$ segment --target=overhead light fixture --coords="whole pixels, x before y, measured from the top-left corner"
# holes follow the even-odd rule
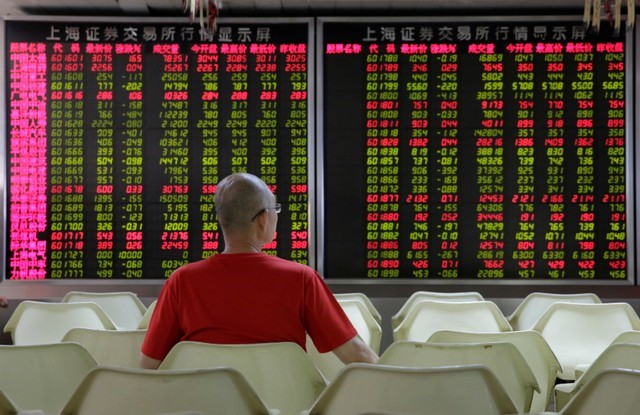
[[[583,17],[583,22],[587,28],[591,27],[595,32],[599,32],[602,15],[604,10],[604,17],[614,29],[618,33],[621,27],[622,5],[623,0],[589,0],[585,0],[585,5]],[[633,29],[635,20],[635,0],[627,0],[627,29]],[[611,5],[615,1],[615,5]]]
[[[222,0],[183,0],[184,11],[189,13],[189,18],[192,23],[197,15],[199,16],[200,24],[202,29],[210,33],[215,33],[217,26],[217,20],[219,13],[219,11],[222,7]]]

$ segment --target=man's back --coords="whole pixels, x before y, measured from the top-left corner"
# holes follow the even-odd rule
[[[186,265],[175,271],[163,288],[155,308],[142,348],[140,363],[143,368],[157,368],[173,346],[181,340],[190,340],[223,343],[294,342],[305,348],[305,331],[309,334],[320,352],[332,351],[344,362],[376,362],[378,357],[357,335],[356,331],[322,279],[309,267],[262,254],[262,247],[274,240],[281,205],[264,181],[249,173],[235,173],[223,179],[218,185],[215,197],[216,210],[226,245],[222,253],[203,261]]]
[[[170,278],[161,296],[149,329],[155,347],[144,347],[145,354],[164,356],[173,344],[173,339],[229,344],[272,342],[295,342],[304,348],[307,330],[318,347],[328,352],[356,335],[345,315],[335,311],[338,305],[330,291],[311,268],[275,257],[256,253],[241,254],[222,254],[182,267]]]

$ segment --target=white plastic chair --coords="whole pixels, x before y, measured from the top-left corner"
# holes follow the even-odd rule
[[[382,334],[381,328],[374,315],[372,315],[369,308],[364,305],[362,300],[358,299],[348,299],[343,297],[337,300],[358,333],[360,337],[374,352],[378,353],[380,346]],[[311,360],[328,382],[331,381],[340,370],[344,367],[344,363],[331,352],[324,353],[320,353],[313,343],[309,335],[307,335],[305,348]]]
[[[0,346],[0,388],[20,410],[25,411],[40,410],[47,414],[58,414],[64,404],[85,376],[96,366],[96,362],[84,348],[78,344],[72,343],[53,343],[49,344],[22,346]]]
[[[139,368],[140,352],[143,341],[146,334],[146,330],[99,330],[80,328],[75,328],[66,333],[62,340],[64,342],[74,342],[83,346],[91,355],[99,365],[104,366]]]
[[[612,344],[619,343],[631,343],[640,344],[640,331],[634,330],[630,330],[622,333],[615,338],[612,342]]]
[[[379,312],[375,307],[371,301],[365,294],[361,293],[339,293],[334,295],[338,302],[349,301],[357,301],[361,303],[365,306],[375,320],[380,326],[382,323],[382,318]]]
[[[341,300],[339,303],[341,307],[353,325],[361,339],[372,348],[374,352],[378,353],[380,346],[382,334],[381,328],[368,308],[359,301],[357,300]]]
[[[236,370],[228,368],[182,371],[158,371],[134,369],[99,367],[89,373],[61,411],[61,415],[146,415],[169,414],[221,414],[255,415],[271,413],[242,375]]]
[[[512,331],[511,327],[497,306],[491,301],[457,302],[421,301],[410,310],[406,317],[394,331],[394,340],[426,341],[434,332],[442,330],[450,330],[484,332],[503,332]]]
[[[520,413],[530,412],[534,392],[539,390],[535,376],[523,356],[512,343],[464,343],[452,344],[400,341],[394,343],[383,353],[378,362],[381,365],[386,365],[412,367],[430,367],[472,365],[476,364],[485,366],[494,373]]]
[[[523,331],[492,333],[460,332],[454,331],[438,331],[429,338],[427,342],[442,343],[481,343],[504,342],[513,344],[520,352],[522,356],[528,364],[536,378],[540,391],[534,393],[530,411],[532,413],[546,412],[552,397],[557,374],[562,368],[553,352],[542,336],[537,331]]]
[[[431,415],[456,414],[492,415],[517,413],[516,408],[500,383],[492,372],[485,367],[477,365],[433,368],[416,368],[361,364],[355,363],[346,366],[329,385],[305,415],[395,414],[412,414]]]
[[[622,343],[631,343],[640,344],[640,331],[630,330],[631,331],[626,331],[617,336],[612,342],[611,344]],[[579,379],[585,371],[589,368],[590,364],[577,364],[575,368],[575,378]]]
[[[149,323],[154,310],[158,300],[154,300],[149,306],[146,311],[141,320],[137,328],[138,329],[140,329],[144,330],[148,329]]]
[[[187,341],[178,343],[169,353],[161,364],[159,369],[169,370],[227,366],[235,368],[243,374],[269,408],[278,409],[282,415],[297,415],[303,410],[308,409],[326,386],[325,380],[302,349],[295,343],[273,343],[230,345],[222,345]]]
[[[583,304],[577,303],[555,303],[550,306],[532,329],[540,332],[547,342],[562,365],[563,371],[557,374],[560,379],[572,381],[576,379],[575,370],[576,366],[582,364],[590,365],[612,342],[617,336],[626,331],[640,329],[640,319],[628,303],[619,303]]]
[[[600,298],[594,293],[560,294],[535,292],[525,297],[512,314],[506,317],[514,330],[530,330],[550,305],[558,302],[585,303],[586,304],[597,304],[602,302]]]
[[[28,345],[60,342],[64,335],[73,328],[79,328],[105,329],[115,330],[114,324],[100,307],[93,302],[83,303],[54,303],[31,301],[23,301],[18,305],[6,324],[3,332],[10,332],[14,345]]]
[[[333,352],[321,353],[318,351],[309,335],[307,333],[306,340],[306,346],[305,344],[306,351],[311,361],[326,380],[327,382],[331,382],[339,372],[343,369],[345,365]]]
[[[70,291],[62,299],[62,303],[79,302],[94,302],[100,306],[110,318],[118,329],[125,330],[132,330],[137,329],[147,309],[135,293],[131,292],[90,292]]]
[[[637,415],[640,407],[640,371],[625,369],[609,369],[601,372],[597,375],[579,391],[559,413],[563,415],[600,415],[604,414],[621,415]]]
[[[396,314],[391,317],[392,328],[396,329],[405,318],[411,309],[418,303],[422,301],[464,302],[484,301],[483,296],[477,292],[454,292],[450,293],[426,291],[417,291],[411,295]]]
[[[624,343],[614,343],[605,350],[602,353],[576,381],[572,383],[562,383],[555,386],[555,410],[559,412],[568,402],[575,395],[601,372],[607,369],[615,369],[622,368],[627,369],[640,370],[640,344]]]

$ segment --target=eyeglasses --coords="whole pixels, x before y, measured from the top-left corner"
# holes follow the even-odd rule
[[[263,213],[270,210],[274,210],[278,215],[281,212],[282,206],[280,203],[276,203],[274,207],[272,208],[265,208],[261,209],[258,213],[251,218],[251,222],[252,222],[259,216]]]

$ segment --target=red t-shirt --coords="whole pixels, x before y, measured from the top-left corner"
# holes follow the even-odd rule
[[[294,342],[305,348],[307,331],[319,352],[328,352],[343,344],[355,336],[357,332],[325,283],[314,270],[306,266],[261,253],[257,254],[219,254],[201,261],[185,265],[174,272],[161,291],[141,351],[150,358],[162,360],[177,342],[187,340],[223,344],[242,344],[272,342]]]

